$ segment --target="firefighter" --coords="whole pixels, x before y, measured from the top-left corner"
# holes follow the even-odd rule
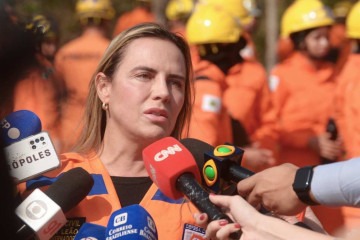
[[[84,110],[84,106],[88,90],[88,85],[99,61],[105,50],[109,44],[109,40],[106,36],[107,28],[111,19],[113,19],[115,12],[109,0],[78,0],[76,6],[76,14],[82,27],[82,32],[80,36],[68,42],[60,48],[55,57],[55,68],[60,78],[64,81],[66,89],[66,96],[61,105],[61,135],[62,147],[61,152],[70,150],[76,139],[79,133],[81,116]]]

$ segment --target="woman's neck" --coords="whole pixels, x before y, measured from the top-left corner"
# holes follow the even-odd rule
[[[99,156],[101,160],[111,176],[137,177],[144,176],[149,176],[145,168],[142,157],[142,151],[143,147],[136,142],[130,141],[126,138],[118,139],[113,139],[105,133],[103,143],[103,148],[99,152]]]

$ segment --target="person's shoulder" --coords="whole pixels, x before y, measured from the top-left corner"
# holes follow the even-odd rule
[[[71,49],[75,49],[80,45],[81,45],[82,40],[82,36],[80,35],[81,36],[77,36],[68,40],[60,47],[58,52],[60,53],[61,52],[65,52],[73,50]]]
[[[260,62],[253,60],[245,60],[243,64],[243,68],[246,73],[248,72],[251,73],[256,76],[266,78],[266,71],[264,67]]]

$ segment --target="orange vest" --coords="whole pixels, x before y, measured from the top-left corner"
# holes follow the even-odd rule
[[[55,66],[60,78],[64,81],[67,91],[67,98],[61,107],[61,128],[60,135],[62,143],[62,147],[61,152],[65,152],[70,151],[80,133],[81,126],[80,124],[84,109],[89,87],[89,83],[104,52],[109,44],[109,40],[102,36],[100,32],[85,32],[84,34],[68,43],[61,48],[56,55],[55,62]]]
[[[111,214],[115,211],[121,208],[120,202],[110,176],[98,156],[94,154],[93,156],[88,158],[76,153],[68,153],[61,155],[62,166],[61,169],[46,173],[44,178],[34,181],[30,181],[20,186],[21,191],[24,196],[35,187],[31,187],[31,184],[37,185],[46,182],[53,181],[61,173],[76,167],[81,167],[91,174],[94,180],[94,185],[89,193],[77,206],[66,213],[66,217],[69,219],[69,224],[65,225],[57,234],[63,236],[70,237],[77,232],[74,225],[80,229],[79,223],[87,222],[104,226],[107,226]],[[196,236],[200,237],[199,233],[205,230],[201,229],[198,232],[186,231],[186,228],[197,228],[193,214],[199,212],[193,204],[183,199],[172,200],[164,196],[154,184],[152,185],[139,204],[146,209],[153,218],[158,231],[158,239],[185,239],[189,240]],[[56,235],[52,238],[57,239]],[[28,191],[24,192],[26,188]]]

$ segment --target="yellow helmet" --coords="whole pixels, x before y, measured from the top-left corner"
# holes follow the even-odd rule
[[[101,19],[112,20],[115,14],[115,11],[111,4],[110,0],[78,0],[76,6],[76,12],[80,20],[91,18],[96,18]]]
[[[360,1],[353,6],[349,14],[348,15],[346,22],[346,27],[347,37],[356,39],[360,39]]]
[[[194,44],[224,43],[233,43],[237,42],[240,38],[243,31],[238,21],[221,8],[217,7],[216,5],[206,4],[200,4],[196,6],[196,7],[194,12],[189,19],[187,23],[186,29],[186,33],[187,37],[189,43]]]
[[[350,11],[353,5],[353,3],[351,1],[347,0],[343,0],[336,3],[333,8],[333,11],[335,18],[346,18]]]
[[[48,39],[56,40],[58,37],[58,30],[53,21],[52,21],[46,17],[40,14],[38,14],[33,17],[30,22],[26,24],[25,28],[30,31],[31,31],[39,36],[41,36],[41,40]]]
[[[167,5],[165,10],[166,16],[169,20],[174,20],[186,18],[190,16],[194,7],[194,5],[193,0],[170,0]]]
[[[331,25],[335,22],[334,21],[331,9],[327,7],[319,0],[297,0],[288,7],[283,15],[281,22],[281,37],[289,37],[293,33],[313,28],[326,26]]]
[[[219,8],[223,8],[223,9],[234,17],[238,18],[240,22],[241,25],[245,26],[252,22],[254,18],[249,9],[248,10],[249,5],[246,0],[201,0],[199,4],[210,4],[218,6]]]

